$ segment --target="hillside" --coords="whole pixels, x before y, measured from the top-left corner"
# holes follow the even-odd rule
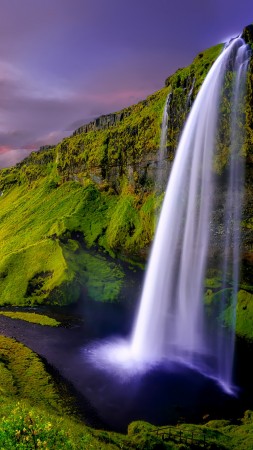
[[[156,188],[157,172],[163,170],[162,178],[167,179],[181,130],[191,106],[208,71],[222,49],[222,45],[218,45],[199,54],[188,68],[181,69],[166,79],[165,87],[139,103],[116,113],[101,117],[75,131],[73,135],[62,140],[58,145],[35,152],[14,167],[0,170],[0,305],[27,305],[44,303],[65,304],[77,301],[81,289],[85,286],[91,298],[110,301],[116,300],[124,281],[124,272],[117,258],[143,263],[146,259],[154,231],[155,220],[163,199],[163,190]],[[253,242],[252,229],[253,217],[252,202],[252,172],[253,118],[251,110],[253,91],[253,60],[251,59],[248,80],[248,90],[245,113],[246,121],[246,141],[243,151],[246,158],[246,198],[244,210],[244,259],[242,289],[241,297],[252,303],[251,268]],[[165,101],[169,94],[168,113],[167,157],[161,169],[158,159],[161,123]],[[222,177],[226,169],[227,156],[226,149],[226,130],[224,121],[223,133],[219,138],[219,150],[214,165],[214,169],[222,184]],[[207,287],[212,296],[219,291],[219,284],[213,289],[214,278]],[[252,29],[248,27],[243,33],[249,43],[252,39]],[[224,101],[224,112],[227,107]]]
[[[168,161],[172,160],[179,134],[192,101],[196,94],[206,73],[221,50],[221,46],[216,46],[197,57],[189,68],[177,72],[166,81],[166,86],[143,101],[116,114],[100,117],[95,122],[76,131],[73,136],[65,139],[56,146],[33,153],[15,167],[1,170],[0,174],[1,206],[0,220],[1,224],[0,247],[0,280],[1,304],[32,304],[47,301],[63,304],[74,301],[78,298],[80,287],[87,284],[91,277],[96,285],[97,263],[100,267],[102,282],[107,282],[107,293],[103,293],[106,300],[113,300],[119,291],[123,272],[112,260],[109,264],[102,255],[88,253],[80,243],[82,237],[87,248],[96,246],[112,255],[130,259],[145,260],[154,231],[155,212],[161,204],[163,194],[156,195],[154,189],[157,172],[161,121],[166,98],[171,91],[172,100],[169,106],[171,112],[168,130]],[[168,173],[168,163],[164,169]]]

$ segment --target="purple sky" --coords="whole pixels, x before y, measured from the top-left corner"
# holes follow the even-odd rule
[[[198,52],[241,32],[244,26],[253,22],[253,0],[216,0],[0,0],[0,167],[13,164],[41,145],[59,142],[62,137],[70,134],[75,128],[99,115],[117,110],[136,102],[162,87],[167,76],[178,68],[189,64]]]

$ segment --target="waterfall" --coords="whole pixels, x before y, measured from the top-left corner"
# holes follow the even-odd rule
[[[192,99],[193,91],[195,86],[196,78],[194,77],[189,93],[187,97],[187,101],[186,105],[188,107],[186,108],[191,107],[192,103]]]
[[[244,171],[243,157],[240,153],[244,142],[244,132],[243,128],[244,122],[244,99],[249,52],[247,46],[243,45],[238,49],[234,63],[235,69],[235,74],[232,92],[232,105],[230,137],[231,144],[230,149],[228,187],[226,192],[225,205],[225,215],[224,220],[226,233],[223,245],[222,272],[222,288],[223,292],[220,309],[221,316],[226,306],[226,289],[232,284],[230,304],[231,318],[231,328],[227,330],[222,327],[218,334],[217,347],[217,352],[218,356],[217,361],[218,366],[217,371],[222,374],[223,382],[229,385],[233,382],[231,377],[232,371],[236,321],[236,308],[239,277],[240,243],[240,225],[243,199]],[[229,275],[229,266],[231,273],[230,278]]]
[[[209,245],[212,240],[212,226],[215,204],[215,178],[213,168],[214,160],[217,150],[217,136],[219,132],[220,110],[222,95],[228,70],[233,74],[234,79],[230,121],[231,137],[228,183],[224,210],[224,230],[220,252],[224,257],[222,262],[223,276],[223,289],[225,289],[229,257],[233,262],[232,275],[233,280],[232,307],[234,312],[238,285],[238,271],[242,188],[243,184],[241,151],[243,135],[238,124],[241,108],[237,105],[243,100],[249,50],[241,37],[231,41],[212,66],[197,96],[187,120],[179,143],[169,180],[151,252],[139,309],[131,340],[131,353],[136,360],[154,362],[166,359],[182,361],[186,364],[196,367],[217,379],[229,390],[232,384],[231,374],[232,370],[234,332],[225,333],[217,327],[216,337],[208,335],[208,326],[204,308],[204,285],[208,259]]]
[[[172,97],[172,93],[170,92],[167,97],[164,108],[163,113],[161,131],[160,143],[159,147],[158,158],[156,183],[156,191],[158,192],[165,188],[166,182],[165,176],[167,164],[166,158],[167,142],[168,119],[168,112],[170,105],[170,104]]]

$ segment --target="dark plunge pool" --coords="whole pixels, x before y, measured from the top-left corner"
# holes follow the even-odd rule
[[[90,360],[86,353],[89,352],[89,347],[80,353],[86,369],[83,375],[81,389],[85,396],[95,408],[103,422],[110,428],[124,431],[132,420],[145,420],[157,425],[173,424],[179,422],[201,422],[205,419],[229,417],[236,417],[238,413],[238,400],[224,393],[216,383],[195,370],[178,363],[173,362],[162,363],[145,371],[130,373],[127,368],[114,366],[113,361],[107,364],[99,358]]]
[[[106,304],[90,301],[84,296],[77,305],[66,308],[36,308],[37,312],[46,313],[60,320],[64,326],[57,328],[44,327],[0,316],[0,329],[2,334],[13,337],[22,342],[44,358],[51,368],[71,386],[87,422],[93,426],[122,431],[126,431],[128,424],[134,420],[146,420],[158,425],[173,424],[177,422],[202,422],[208,420],[222,418],[236,419],[242,417],[244,411],[253,407],[253,369],[251,364],[253,353],[253,347],[238,340],[235,365],[235,382],[238,387],[238,397],[229,396],[212,380],[202,375],[197,371],[178,363],[163,363],[151,366],[146,370],[129,371],[127,367],[120,367],[105,356],[102,360],[96,349],[115,340],[126,340],[130,332],[133,320],[134,306],[128,303]],[[137,297],[139,284],[135,291]]]

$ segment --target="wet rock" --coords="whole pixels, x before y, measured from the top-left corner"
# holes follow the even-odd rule
[[[253,24],[249,24],[251,25],[246,26],[243,31],[242,36],[242,37],[245,41],[245,42],[249,44],[253,44]]]

